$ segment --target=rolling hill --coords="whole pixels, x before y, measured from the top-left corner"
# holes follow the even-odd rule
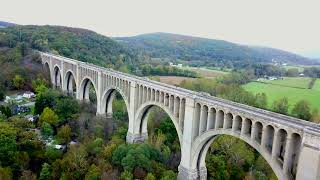
[[[142,51],[155,58],[169,58],[175,60],[180,60],[204,64],[221,65],[243,63],[271,63],[272,61],[283,62],[294,64],[309,65],[317,63],[317,62],[302,56],[292,53],[272,48],[260,47],[256,47],[237,44],[222,40],[209,39],[189,36],[166,33],[151,33],[130,37],[120,37],[115,39],[122,44],[130,48],[137,50]]]
[[[2,28],[11,26],[15,26],[18,25],[13,23],[2,21],[0,21],[0,28]]]
[[[136,55],[131,52],[120,44],[110,38],[107,37],[86,29],[74,28],[59,26],[38,26],[30,25],[22,26],[18,25],[4,28],[0,28],[0,49],[9,48],[20,48],[20,47],[36,49],[36,50],[45,51],[76,59],[83,61],[88,62],[107,67],[111,67],[117,69],[121,66],[125,65],[128,68],[133,68],[140,62]]]

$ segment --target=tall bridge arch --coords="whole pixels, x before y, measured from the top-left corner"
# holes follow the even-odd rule
[[[206,179],[205,156],[210,145],[217,136],[224,134],[236,137],[246,142],[258,151],[270,165],[280,180],[296,179],[301,180],[320,180],[320,126],[314,123],[256,108],[210,96],[206,94],[192,91],[143,78],[123,73],[91,64],[55,55],[40,52],[43,65],[49,67],[51,80],[55,88],[59,82],[63,92],[69,92],[71,86],[76,85],[76,99],[85,100],[88,90],[86,84],[90,81],[95,88],[97,99],[97,115],[111,116],[112,112],[111,104],[115,93],[119,92],[124,100],[128,111],[129,123],[127,135],[127,142],[132,143],[144,141],[148,138],[145,118],[150,107],[157,106],[164,110],[170,117],[178,133],[181,147],[181,161],[179,167],[178,179],[185,180]],[[59,66],[60,81],[56,81],[55,70]],[[76,84],[70,84],[71,73]]]

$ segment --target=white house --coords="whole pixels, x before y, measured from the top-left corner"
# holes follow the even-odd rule
[[[8,102],[12,99],[8,96],[6,96],[4,102],[6,103],[10,103]]]
[[[28,98],[29,99],[35,97],[35,94],[32,92],[26,92],[22,95],[24,98]]]

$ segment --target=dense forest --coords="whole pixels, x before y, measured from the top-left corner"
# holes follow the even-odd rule
[[[190,65],[199,66],[209,66],[226,67],[230,68],[242,66],[243,64],[262,63],[271,63],[275,61],[282,63],[301,64],[309,64],[320,63],[310,59],[288,52],[272,48],[245,46],[221,40],[208,39],[188,36],[165,33],[151,33],[132,37],[114,38],[119,42],[125,45],[129,48],[138,50],[144,52],[154,58],[168,58],[172,61],[182,61]]]

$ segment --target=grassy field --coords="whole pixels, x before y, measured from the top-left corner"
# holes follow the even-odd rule
[[[308,88],[308,86],[311,80],[311,78],[301,77],[284,77],[283,79],[273,80],[268,80],[264,79],[259,82],[262,82],[267,83],[275,85],[284,86],[300,88]]]
[[[223,71],[212,69],[205,68],[203,67],[199,68],[195,67],[184,67],[184,69],[187,69],[198,73],[201,77],[210,78],[215,78],[220,77],[224,75],[229,73],[230,72]]]
[[[291,110],[297,101],[304,99],[310,103],[312,109],[316,108],[320,110],[320,79],[317,79],[312,89],[308,89],[308,84],[311,79],[309,78],[286,78],[283,80],[279,80],[259,82],[251,82],[243,86],[247,90],[254,93],[266,93],[268,100],[268,107],[271,108],[274,101],[279,99],[283,97],[287,97],[289,101],[289,109]]]
[[[303,72],[304,71],[304,67],[302,66],[286,65],[288,66],[282,66],[287,70],[293,68],[297,68],[299,72]]]
[[[168,84],[177,86],[181,84],[180,83],[184,80],[196,80],[197,78],[184,77],[176,76],[154,76],[152,77],[150,78],[154,80],[155,80]]]

